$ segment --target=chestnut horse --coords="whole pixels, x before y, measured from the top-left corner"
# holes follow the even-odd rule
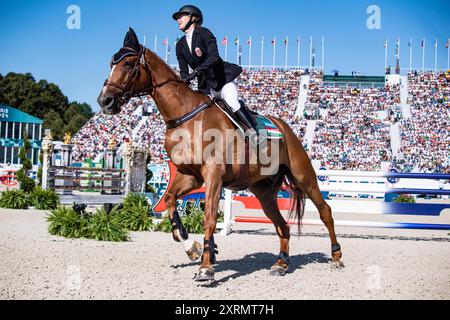
[[[284,121],[274,117],[269,117],[283,134],[277,145],[270,143],[266,146],[277,162],[276,169],[264,174],[259,159],[252,164],[248,158],[249,144],[244,143],[245,136],[237,134],[231,141],[218,138],[218,146],[214,152],[204,152],[210,143],[202,136],[209,130],[214,130],[225,136],[227,131],[236,131],[232,122],[211,98],[201,93],[194,91],[162,60],[153,52],[141,46],[134,31],[130,28],[125,37],[124,45],[113,57],[111,64],[111,71],[98,98],[98,102],[103,112],[109,115],[118,114],[123,106],[131,97],[149,95],[153,98],[167,127],[165,135],[165,150],[177,168],[177,174],[164,199],[172,225],[173,238],[177,241],[182,242],[190,259],[195,260],[201,255],[201,266],[196,277],[196,281],[213,280],[214,276],[213,265],[216,261],[216,246],[213,235],[216,229],[217,214],[222,187],[238,190],[247,188],[258,198],[264,212],[273,223],[280,240],[280,253],[269,274],[284,275],[289,266],[289,249],[290,227],[281,214],[277,204],[277,195],[284,181],[294,194],[293,212],[299,224],[303,215],[305,195],[312,201],[319,211],[321,219],[327,228],[330,236],[332,261],[335,266],[344,266],[340,260],[342,255],[341,248],[337,242],[331,208],[324,200],[319,189],[316,174],[307,155],[298,138]],[[188,239],[188,235],[181,222],[176,209],[176,200],[203,185],[205,184],[204,244],[203,251],[201,245]],[[200,159],[197,152],[179,151],[180,135],[189,151],[200,147]],[[231,152],[232,161],[228,164],[224,155]],[[240,160],[243,154],[247,155],[244,162]],[[245,148],[233,148],[238,143]]]

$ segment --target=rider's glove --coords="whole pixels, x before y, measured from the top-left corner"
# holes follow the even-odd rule
[[[197,71],[195,71],[193,72],[188,75],[183,79],[185,82],[189,82],[196,78],[199,74]]]

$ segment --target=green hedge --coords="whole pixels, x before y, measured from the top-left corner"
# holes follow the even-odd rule
[[[26,209],[30,206],[34,206],[37,210],[51,210],[56,208],[59,204],[59,195],[52,190],[45,190],[39,187],[35,187],[30,193],[26,193],[22,190],[9,190],[3,191],[0,197],[0,207],[4,208],[15,209]]]
[[[82,238],[95,239],[101,241],[128,241],[129,237],[126,229],[123,228],[109,216],[103,208],[97,210],[93,215],[85,214],[79,214],[71,208],[61,206],[61,207],[51,211],[51,213],[47,218],[49,225],[48,229],[50,234],[57,235],[69,238]]]

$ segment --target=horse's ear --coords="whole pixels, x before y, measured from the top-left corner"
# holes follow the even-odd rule
[[[123,47],[130,47],[138,51],[140,50],[140,46],[139,41],[136,34],[132,28],[130,26],[129,30],[125,36],[124,40]]]

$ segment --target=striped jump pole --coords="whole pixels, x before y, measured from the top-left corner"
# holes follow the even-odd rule
[[[342,184],[337,186],[323,185],[320,186],[321,191],[362,192],[391,194],[440,195],[450,195],[450,184],[444,188],[429,189],[421,188],[388,188],[382,185],[382,188],[356,182],[354,186]],[[387,173],[379,172],[366,172],[327,170],[320,170],[316,172],[319,180],[323,182],[325,177],[386,178],[388,182],[393,183],[391,179],[418,179],[441,180],[450,180],[450,174],[404,173],[391,172]],[[450,224],[413,223],[405,222],[385,222],[363,221],[354,221],[350,220],[344,221],[335,221],[336,226],[368,227],[373,228],[419,229],[432,230],[450,230]],[[233,219],[232,210],[232,200],[231,191],[227,190],[225,201],[225,221],[222,226],[222,234],[227,234],[231,232],[231,228],[232,222],[237,223],[272,223],[268,218],[262,217],[236,216]],[[318,219],[305,219],[301,222],[306,225],[323,225],[322,221]],[[430,204],[404,204],[429,211]],[[441,204],[439,208],[450,208],[450,205]],[[367,206],[373,206],[375,202],[367,202]],[[289,224],[295,224],[295,221],[290,221]],[[433,214],[434,216],[439,215],[439,212]],[[400,215],[406,213],[396,213]],[[381,214],[386,212],[377,212]]]
[[[357,221],[347,220],[345,221],[335,220],[334,223],[337,226],[365,227],[376,228],[384,228],[407,229],[415,229],[438,230],[450,230],[450,224],[436,224],[418,223],[396,222],[383,222],[361,221]],[[234,219],[235,222],[254,223],[258,223],[271,224],[270,219],[263,217],[236,216]],[[323,222],[318,219],[303,219],[302,222],[303,225],[314,225],[323,226]],[[297,224],[297,221],[288,221],[289,224]]]

